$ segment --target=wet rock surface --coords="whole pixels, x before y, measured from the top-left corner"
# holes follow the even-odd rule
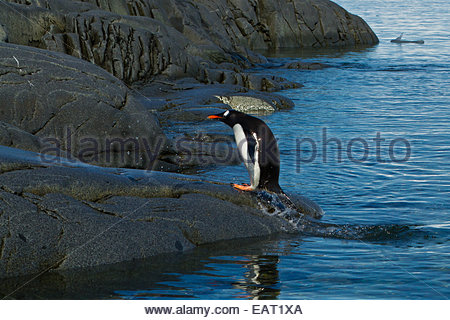
[[[261,211],[257,199],[253,194],[237,192],[230,185],[199,180],[189,176],[139,170],[104,168],[96,167],[65,159],[44,157],[39,154],[1,146],[0,154],[0,277],[9,277],[51,270],[59,270],[100,265],[147,257],[167,252],[181,252],[203,244],[222,240],[266,235],[294,230],[293,226],[286,220],[276,215],[269,215]],[[300,207],[310,208],[312,203],[296,197],[295,204]]]

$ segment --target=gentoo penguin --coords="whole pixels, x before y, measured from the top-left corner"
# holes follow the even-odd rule
[[[238,111],[232,110],[228,110],[222,113],[208,116],[209,119],[216,119],[225,123],[233,129],[236,143],[240,154],[248,171],[252,185],[241,185],[233,184],[234,188],[245,191],[251,191],[257,189],[263,189],[277,193],[283,193],[278,183],[280,167],[280,156],[277,142],[271,130],[262,120]]]

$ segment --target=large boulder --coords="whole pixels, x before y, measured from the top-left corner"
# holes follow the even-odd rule
[[[203,244],[221,240],[268,235],[274,233],[294,231],[294,227],[281,217],[264,213],[253,195],[240,193],[227,184],[212,183],[181,175],[140,170],[103,168],[12,148],[0,146],[0,278],[43,272],[52,269],[58,270],[107,264],[148,257],[167,252],[182,252]],[[318,206],[314,205],[315,213],[311,214],[311,202],[304,198],[299,198],[296,205],[310,215],[322,213]]]
[[[60,53],[5,43],[0,43],[0,139],[0,144],[61,156],[60,152],[64,149],[64,156],[77,158],[84,161],[109,166],[125,166],[152,169],[159,155],[166,147],[166,139],[155,116],[133,97],[130,90],[119,80],[104,70],[88,62]]]

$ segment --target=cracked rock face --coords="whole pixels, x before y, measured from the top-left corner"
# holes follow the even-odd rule
[[[0,129],[1,144],[56,155],[64,150],[64,156],[71,156],[88,162],[109,166],[125,166],[149,168],[165,144],[165,138],[154,115],[148,111],[130,95],[129,89],[120,81],[99,67],[66,55],[43,50],[4,43],[0,43],[0,118],[2,122]]]
[[[118,78],[128,83],[148,79],[161,74],[171,77],[192,76],[204,82],[218,81],[222,77],[227,77],[237,83],[246,81],[238,72],[228,71],[228,75],[217,76],[221,64],[230,63],[242,67],[266,61],[264,57],[251,51],[265,49],[367,45],[378,43],[377,37],[363,19],[349,13],[343,8],[328,0],[250,0],[196,0],[192,1],[176,0],[120,0],[104,1],[90,0],[79,2],[64,0],[9,0],[10,3],[0,2],[0,24],[7,26],[9,42],[37,47],[66,53],[97,64]]]

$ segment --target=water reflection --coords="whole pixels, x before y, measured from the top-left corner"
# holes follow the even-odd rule
[[[150,299],[154,298],[165,299],[188,298],[224,299],[223,290],[231,291],[229,298],[260,299],[276,299],[280,293],[280,279],[278,267],[279,259],[278,254],[265,254],[264,244],[270,244],[277,243],[280,238],[275,236],[268,239],[255,238],[231,241],[204,246],[187,253],[162,255],[149,259],[127,262],[106,266],[46,273],[34,279],[33,276],[5,279],[0,282],[0,294],[2,298],[11,299]],[[286,248],[280,248],[280,254],[287,253],[291,250],[288,245]]]
[[[339,48],[341,47],[323,48],[283,48],[264,50],[254,50],[257,52],[269,58],[290,58],[294,57],[304,59],[315,59],[319,58],[323,56],[330,57],[341,57],[347,54],[356,53],[362,53],[372,51],[377,47],[372,45],[361,45],[359,46],[349,47]]]
[[[233,284],[233,287],[243,290],[246,294],[242,295],[242,298],[257,300],[277,299],[280,294],[280,283],[278,267],[279,261],[279,257],[276,255],[254,255],[249,257],[250,261],[244,266],[247,270],[244,274],[244,279]]]

